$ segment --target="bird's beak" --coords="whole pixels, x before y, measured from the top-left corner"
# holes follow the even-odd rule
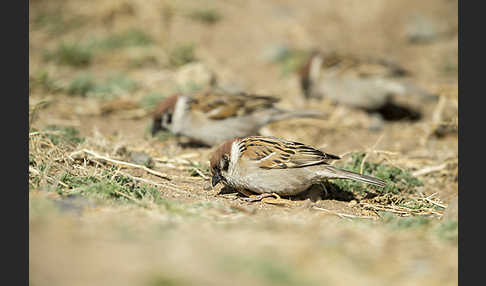
[[[217,173],[213,175],[212,180],[212,187],[216,186],[221,180],[222,178],[220,174],[218,173]]]

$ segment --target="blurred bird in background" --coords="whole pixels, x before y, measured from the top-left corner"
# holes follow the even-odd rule
[[[285,110],[274,106],[280,100],[276,97],[248,94],[243,92],[237,93],[220,92],[215,90],[188,94],[178,94],[168,97],[157,106],[153,113],[152,136],[160,130],[167,130],[174,134],[188,137],[196,143],[212,146],[236,137],[242,137],[259,134],[259,129],[265,125],[278,121],[295,118],[319,118],[324,119],[328,116],[319,110]]]
[[[438,96],[412,84],[406,80],[406,76],[410,75],[409,71],[395,63],[384,59],[367,57],[359,57],[331,52],[325,53],[315,50],[311,54],[307,60],[298,71],[302,95],[307,99],[316,99],[329,98],[333,103],[364,110],[372,114],[380,116],[386,120],[410,119],[415,120],[421,117],[419,106],[424,103],[437,101]]]

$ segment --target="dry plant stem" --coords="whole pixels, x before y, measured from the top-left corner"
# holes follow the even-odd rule
[[[373,210],[386,211],[396,213],[404,216],[419,215],[434,214],[440,216],[444,215],[442,214],[437,212],[429,209],[426,211],[415,211],[411,209],[404,207],[396,206],[376,205],[365,203],[361,203],[361,207],[369,208]]]
[[[431,166],[423,168],[423,169],[412,172],[412,175],[415,176],[419,176],[439,171],[447,167],[447,163],[443,163],[443,164],[436,166]]]
[[[35,104],[32,108],[29,113],[29,131],[31,127],[33,122],[34,122],[36,114],[39,109],[45,105],[49,103],[49,101],[45,100],[43,100]]]
[[[345,152],[339,155],[340,158],[342,158],[348,155],[359,151],[354,150],[352,151]]]
[[[364,174],[363,173],[364,164],[369,155],[370,152],[374,152],[374,151],[379,143],[382,139],[384,135],[383,133],[377,140],[373,146],[372,146],[368,152],[366,152],[365,156],[362,161],[361,163],[360,170],[360,174]]]
[[[178,170],[182,171],[187,170],[190,168],[186,166],[177,166],[171,163],[158,163],[158,161],[155,165],[155,167],[161,167],[165,168]]]
[[[191,163],[191,161],[185,158],[181,158],[181,155],[180,157],[170,158],[153,158],[154,161],[159,162],[163,164],[168,164],[173,163],[186,165],[190,165]]]
[[[41,173],[39,171],[34,168],[30,166],[29,167],[29,172],[31,172],[35,174],[35,175],[39,175]]]
[[[347,214],[340,213],[329,210],[319,207],[313,206],[312,208],[317,210],[324,211],[328,213],[333,214],[340,217],[340,218],[347,219],[352,218],[369,219],[377,219],[376,217],[370,216],[358,216]]]
[[[428,202],[432,204],[440,207],[445,209],[446,208],[448,207],[446,206],[441,204],[428,198],[418,198],[418,199],[427,201]]]
[[[365,203],[361,203],[362,206],[368,208],[370,208],[374,210],[383,211],[387,211],[399,214],[406,215],[410,215],[410,212],[404,211],[400,211],[393,208],[388,207],[379,205],[374,205]]]
[[[119,173],[132,179],[135,180],[143,182],[149,184],[162,187],[165,187],[174,191],[179,191],[179,189],[173,186],[166,184],[157,183],[146,179],[130,175],[130,174],[123,172],[118,170],[117,173]]]
[[[447,99],[445,96],[440,96],[436,107],[433,113],[432,120],[431,124],[427,125],[426,128],[426,132],[425,136],[421,138],[421,145],[423,146],[425,145],[437,126],[439,125],[442,119],[442,113],[446,103]]]
[[[178,157],[169,159],[167,158],[153,158],[156,163],[168,168],[182,170],[189,170],[194,171],[201,177],[205,180],[209,180],[210,178],[203,173],[199,168],[193,166],[193,162],[187,159],[180,157],[187,157],[191,156],[192,157],[198,154],[192,153]],[[186,179],[192,178],[193,177],[186,177],[184,178]],[[195,178],[193,179],[197,179],[199,178]]]
[[[384,154],[394,156],[398,156],[399,154],[400,153],[391,151],[383,150],[376,150],[373,152],[380,154]]]
[[[59,180],[56,180],[49,177],[47,177],[47,178],[52,180],[57,183],[67,188],[69,188],[69,186],[68,185],[64,183]]]
[[[442,120],[442,112],[445,106],[445,105],[447,98],[443,96],[441,96],[438,103],[436,108],[434,111],[432,120],[434,125],[438,125]]]
[[[207,180],[209,180],[209,177],[204,174],[203,173],[202,171],[197,168],[193,167],[193,170],[200,176],[204,179]]]
[[[46,179],[54,183],[57,183],[67,188],[69,188],[70,187],[66,184],[47,175],[44,175]],[[30,166],[29,167],[29,172],[31,172],[35,174],[33,175],[39,176],[40,174],[40,172],[34,168]]]
[[[431,199],[433,196],[437,194],[438,193],[434,193],[426,197],[421,197],[416,199],[423,200],[424,200],[430,203],[445,209],[447,206],[444,205],[439,203],[438,202]]]
[[[90,155],[95,157],[97,159],[103,160],[111,163],[128,167],[136,168],[141,169],[147,172],[162,178],[171,181],[170,177],[166,174],[161,173],[150,169],[145,166],[130,163],[113,159],[103,156],[100,155],[90,150],[82,149],[84,150],[77,151],[70,154],[69,157],[75,156],[81,153],[86,153]]]

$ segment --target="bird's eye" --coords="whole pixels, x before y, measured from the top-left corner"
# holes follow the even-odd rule
[[[172,113],[167,112],[163,114],[163,119],[162,117],[163,125],[166,126],[167,126],[171,124],[172,122]]]
[[[221,168],[223,171],[227,171],[229,166],[229,157],[227,155],[223,155],[221,162],[220,161]]]

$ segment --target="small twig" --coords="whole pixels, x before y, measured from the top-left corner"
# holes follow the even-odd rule
[[[164,164],[169,164],[173,163],[185,165],[190,165],[191,163],[191,161],[183,158],[170,158],[172,159],[164,158],[153,158],[154,161]]]
[[[130,174],[123,172],[119,170],[116,172],[122,175],[130,178],[134,180],[143,182],[149,184],[157,186],[166,186],[163,184],[157,183],[146,179],[130,175]]]
[[[67,188],[69,188],[70,187],[66,184],[59,180],[57,180],[51,177],[46,174],[44,175],[46,179],[54,183],[58,183]],[[29,172],[31,172],[38,176],[41,174],[40,172],[31,166],[29,166]]]
[[[419,176],[439,171],[447,167],[447,163],[443,163],[443,164],[436,166],[431,166],[423,168],[423,169],[412,172],[412,175],[415,176]]]
[[[35,175],[39,175],[40,173],[40,172],[31,166],[29,166],[29,172],[31,172],[35,174]]]
[[[442,113],[444,109],[447,98],[443,96],[441,96],[433,113],[432,120],[432,121],[434,125],[438,125],[442,120]]]
[[[69,185],[66,184],[59,180],[57,180],[58,185],[59,184],[67,188],[69,188]],[[53,179],[49,177],[46,178],[53,180],[54,181],[57,181]]]
[[[149,180],[134,176],[127,173],[123,172],[119,169],[113,175],[113,176],[117,174],[118,173],[128,177],[132,179],[140,181],[151,184],[153,185],[166,187],[172,190],[179,191],[178,186],[170,182],[157,183]],[[91,161],[97,164],[97,166],[103,165],[99,162],[93,159],[88,159]]]
[[[29,131],[35,119],[37,113],[39,109],[45,106],[51,102],[48,100],[42,100],[38,102],[31,108],[29,103]]]
[[[357,216],[348,214],[340,213],[329,210],[319,207],[314,206],[311,208],[318,210],[324,211],[338,216],[341,218],[353,218],[370,219],[376,219],[375,217],[369,216]]]
[[[195,167],[191,168],[200,176],[204,179],[207,180],[209,180],[209,177],[205,175],[202,171]]]
[[[395,152],[383,150],[375,150],[374,153],[383,154],[385,154],[393,156],[397,156],[400,154],[397,152]]]
[[[157,183],[146,179],[130,175],[130,174],[118,170],[117,172],[134,180],[140,181],[145,183],[157,186],[166,187],[175,191],[179,191],[180,190],[170,185],[166,184]]]
[[[445,106],[446,101],[447,101],[446,97],[442,96],[441,96],[433,112],[432,119],[432,121],[430,125],[426,125],[426,135],[421,138],[420,143],[422,146],[426,144],[428,140],[442,120],[442,113]]]
[[[364,174],[363,173],[364,164],[369,155],[369,152],[366,152],[364,157],[361,163],[360,170],[360,174]]]
[[[83,149],[84,150],[77,151],[70,154],[69,157],[75,156],[83,152],[93,156],[97,159],[103,160],[114,164],[122,165],[128,167],[136,168],[141,169],[147,172],[160,177],[167,180],[171,180],[169,176],[156,171],[150,169],[145,166],[126,162],[102,156],[94,152],[89,150]]]
[[[360,170],[360,174],[364,174],[363,173],[364,164],[369,155],[369,153],[374,152],[374,151],[379,143],[382,139],[384,135],[381,135],[377,140],[373,146],[372,146],[368,152],[366,152],[365,156],[362,161],[361,163]]]
[[[183,166],[179,165],[177,166],[171,163],[158,163],[158,162],[154,165],[157,167],[161,167],[170,169],[181,170],[188,170],[191,168],[188,166]]]
[[[183,154],[177,157],[178,158],[182,159],[186,159],[198,157],[201,156],[197,153],[185,153],[187,154]]]
[[[394,205],[392,206],[378,205],[374,205],[366,203],[361,203],[361,206],[366,208],[370,208],[375,210],[386,211],[403,215],[405,215],[409,216],[414,214],[417,215],[425,214],[430,213],[440,216],[442,216],[442,214],[430,209],[428,209],[425,211],[411,209],[406,207],[402,207]]]
[[[448,207],[444,205],[432,200],[428,199],[429,198],[425,198],[423,199],[430,203],[434,205],[438,206],[445,209],[446,208]]]
[[[42,131],[37,131],[29,133],[29,137],[32,136],[36,135],[53,134],[61,134],[62,132],[63,131],[55,130],[44,130]]]
[[[446,208],[448,207],[435,201],[430,199],[430,195],[429,197],[421,198],[416,198],[419,200],[423,200],[432,204],[440,207],[445,209]]]
[[[362,206],[366,208],[367,207],[376,210],[387,211],[400,214],[410,214],[410,212],[404,211],[400,211],[393,208],[388,208],[384,206],[381,206],[364,203],[361,203]]]
[[[169,159],[167,158],[154,158],[154,159],[157,163],[155,164],[159,164],[164,165],[164,167],[180,170],[189,170],[194,171],[201,177],[205,180],[211,179],[203,173],[199,168],[195,167],[193,162],[189,160],[185,159],[186,158],[190,157],[194,157],[195,153],[191,153],[186,155],[182,155],[178,157]]]

